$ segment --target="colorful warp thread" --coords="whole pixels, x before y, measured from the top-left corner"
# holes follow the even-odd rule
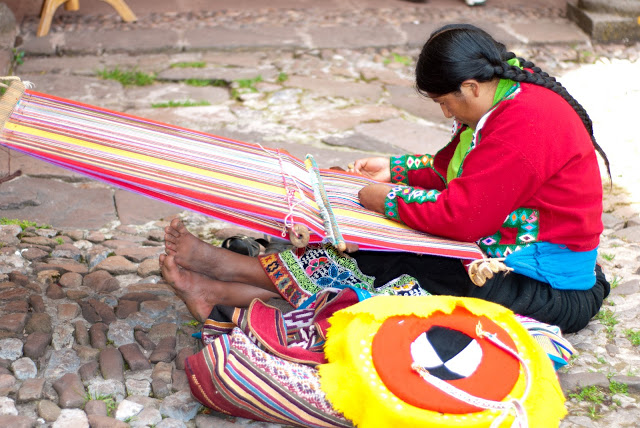
[[[310,244],[322,242],[326,236],[324,226],[304,162],[290,155],[257,145],[233,140],[100,108],[25,89],[21,82],[13,81],[8,92],[12,96],[0,98],[0,144],[59,166],[120,187],[225,221],[275,236],[280,236],[286,217],[296,224],[304,224],[311,232]],[[439,238],[416,231],[363,208],[358,202],[358,190],[374,181],[356,175],[332,170],[317,170],[344,241],[358,244],[361,249],[384,249],[438,255],[472,260],[483,257],[478,245]],[[295,189],[295,207],[288,198],[290,189]]]

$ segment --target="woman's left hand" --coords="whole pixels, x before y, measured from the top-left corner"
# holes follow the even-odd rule
[[[387,194],[392,188],[392,186],[385,184],[371,184],[362,188],[358,193],[359,199],[362,205],[369,210],[384,214],[385,210],[385,202]]]

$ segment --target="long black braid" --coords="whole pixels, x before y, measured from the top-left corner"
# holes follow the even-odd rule
[[[611,175],[609,161],[604,151],[594,138],[592,121],[583,106],[577,102],[561,83],[528,60],[518,57],[512,52],[507,51],[503,44],[494,40],[489,34],[477,27],[467,24],[450,24],[433,32],[421,51],[416,67],[416,82],[419,92],[440,95],[459,91],[463,80],[474,79],[483,82],[499,78],[534,84],[551,90],[561,96],[571,106],[581,119],[591,138],[593,146],[603,159],[610,179]],[[520,67],[506,63],[513,58],[518,58]]]

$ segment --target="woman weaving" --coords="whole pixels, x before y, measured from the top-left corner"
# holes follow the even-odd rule
[[[381,181],[359,191],[362,206],[421,231],[466,242],[477,242],[489,258],[501,258],[512,272],[495,274],[481,286],[475,285],[459,259],[403,253],[356,251],[344,256],[329,246],[312,247],[253,258],[207,244],[188,232],[182,223],[176,219],[165,230],[166,255],[159,257],[163,274],[198,320],[206,319],[215,304],[246,306],[255,298],[264,300],[281,295],[295,306],[302,305],[307,297],[327,286],[350,285],[385,294],[433,294],[476,297],[504,305],[516,313],[559,326],[565,333],[581,330],[598,311],[610,287],[596,261],[599,236],[602,231],[602,187],[596,150],[609,166],[606,156],[594,139],[590,119],[580,104],[553,78],[522,58],[518,58],[485,32],[471,25],[448,25],[434,32],[424,46],[416,66],[417,90],[441,106],[444,115],[455,120],[454,134],[450,142],[435,155],[407,155],[390,158],[369,158],[356,161],[349,171]]]

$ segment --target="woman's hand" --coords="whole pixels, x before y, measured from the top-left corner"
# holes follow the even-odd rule
[[[369,210],[384,214],[385,210],[385,202],[387,194],[393,188],[389,185],[385,184],[370,184],[361,189],[358,194],[361,204]]]
[[[387,183],[391,181],[390,168],[390,159],[385,157],[371,157],[356,160],[353,165],[349,165],[348,171],[356,173],[375,180]]]

